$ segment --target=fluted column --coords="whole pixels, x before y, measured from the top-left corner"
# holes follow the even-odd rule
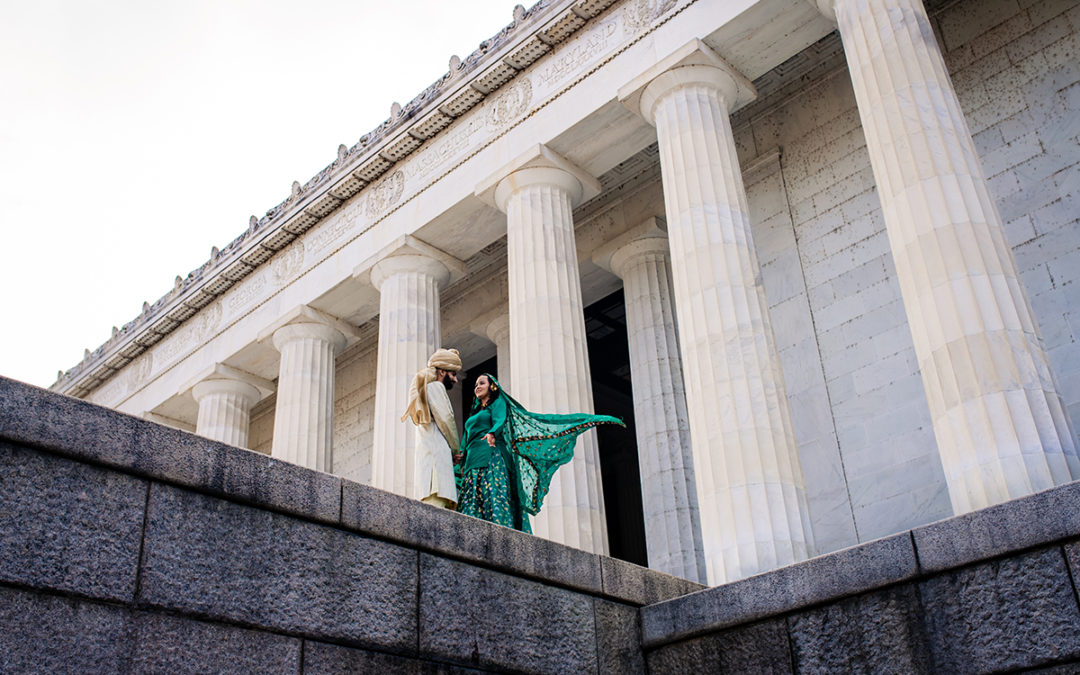
[[[535,163],[513,171],[498,183],[494,193],[496,205],[507,214],[507,233],[510,319],[510,373],[513,384],[512,394],[530,410],[547,413],[594,412],[572,209],[583,193],[585,177],[545,148]],[[532,522],[535,534],[591,552],[604,553],[608,551],[598,448],[594,430],[580,436],[573,460],[556,473],[540,514]]]
[[[196,429],[196,433],[205,437],[238,447],[247,448],[250,426],[250,409],[260,400],[260,392],[255,386],[243,381],[231,379],[209,379],[198,383],[191,390],[199,408]]]
[[[415,462],[414,428],[411,422],[402,422],[401,417],[407,405],[412,378],[418,370],[425,367],[432,353],[441,346],[440,313],[440,289],[449,280],[449,271],[442,262],[421,254],[401,254],[382,259],[371,269],[371,281],[380,293],[380,310],[373,437],[372,486],[413,498]]]
[[[335,364],[336,355],[345,344],[346,338],[339,330],[322,323],[299,322],[283,326],[273,331],[273,343],[280,353],[280,362],[272,446],[272,457],[320,471],[330,472],[332,467],[333,407]]]
[[[708,583],[723,583],[804,559],[813,551],[804,484],[788,403],[751,230],[749,211],[728,114],[734,103],[753,89],[749,82],[701,43],[691,43],[694,49],[683,59],[647,74],[638,92],[640,113],[657,128],[671,254],[673,281]]]
[[[823,1],[818,6],[838,23],[881,203],[887,231],[954,511],[960,514],[1050,487],[1080,476],[1075,437],[1050,371],[1048,358],[969,131],[921,0]]]
[[[670,258],[667,238],[662,230],[652,228],[649,233],[621,244],[611,253],[606,265],[623,280],[637,442],[649,567],[666,573],[704,583],[706,572],[685,394],[670,276]]]
[[[499,372],[495,374],[503,387],[510,391],[515,391],[511,388],[510,365],[510,318],[508,310],[502,309],[485,314],[474,321],[471,327],[473,333],[485,337],[495,344]]]

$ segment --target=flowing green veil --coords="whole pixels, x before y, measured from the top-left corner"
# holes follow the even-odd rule
[[[611,416],[587,414],[542,414],[530,412],[506,392],[494,377],[487,374],[507,403],[508,418],[502,432],[511,460],[512,485],[518,486],[522,510],[533,515],[539,513],[553,476],[558,469],[572,459],[577,437],[590,428],[603,424],[625,425],[620,419]]]

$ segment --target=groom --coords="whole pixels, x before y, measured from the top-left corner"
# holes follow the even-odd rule
[[[453,467],[454,462],[459,459],[459,439],[452,407],[447,393],[457,381],[457,372],[461,370],[461,359],[456,349],[440,349],[431,356],[426,367],[416,373],[410,390],[408,407],[401,420],[410,419],[416,425],[415,446],[415,484],[418,498],[425,503],[449,509],[456,508],[458,498]]]

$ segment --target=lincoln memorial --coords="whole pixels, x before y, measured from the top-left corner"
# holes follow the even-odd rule
[[[469,411],[475,377],[490,371],[520,403],[537,412],[598,412],[622,417],[628,428],[604,427],[581,436],[573,461],[559,470],[533,528],[537,536],[709,585],[719,585],[1080,479],[1080,4],[1048,0],[544,0],[506,10],[508,25],[465,57],[452,56],[442,77],[405,104],[386,101],[389,119],[338,150],[330,164],[249,223],[221,223],[238,236],[57,379],[53,391],[412,498],[414,426],[401,422],[412,377],[437,347],[457,348],[464,364],[462,383],[450,393],[459,426]]]

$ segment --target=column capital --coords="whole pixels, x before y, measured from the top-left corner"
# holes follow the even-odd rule
[[[592,257],[592,262],[622,278],[627,263],[640,255],[651,253],[669,254],[666,223],[662,218],[650,217],[638,225],[611,240],[596,250]]]
[[[477,317],[470,323],[469,328],[471,333],[487,338],[497,345],[501,342],[499,338],[509,335],[510,319],[508,306],[496,308]]]
[[[520,189],[533,185],[544,184],[558,186],[569,194],[573,207],[598,195],[601,190],[599,180],[543,144],[538,144],[492,174],[475,188],[475,195],[483,201],[505,213],[509,198]]]
[[[328,343],[332,346],[335,354],[341,351],[346,343],[346,338],[341,332],[330,326],[322,323],[293,323],[281,327],[274,331],[272,341],[274,347],[280,351],[288,344],[296,340],[307,339],[313,339]]]
[[[423,272],[433,277],[441,288],[465,276],[467,269],[464,263],[451,255],[411,235],[405,235],[396,239],[363,262],[353,271],[353,278],[373,286],[376,290],[380,290],[384,282],[392,276],[405,272]]]
[[[307,337],[325,340],[333,345],[336,352],[340,352],[348,342],[357,340],[359,336],[357,329],[344,321],[306,305],[299,305],[288,312],[264,330],[258,336],[258,342],[262,343],[271,342],[279,352],[283,345],[295,339]]]
[[[214,365],[200,372],[181,388],[181,392],[191,391],[197,403],[203,393],[196,393],[194,388],[205,382],[238,382],[254,388],[258,393],[255,403],[265,398],[276,391],[276,386],[273,381],[223,363],[215,363]],[[200,392],[204,392],[209,389],[204,386]]]
[[[829,20],[835,24],[837,20],[835,8],[838,0],[808,0],[809,3],[814,6]]]
[[[233,379],[208,379],[195,384],[191,391],[197,403],[201,402],[205,397],[217,394],[234,394],[243,398],[248,406],[252,406],[261,399],[261,393],[259,389],[244,381]]]
[[[748,79],[701,40],[694,39],[682,46],[619,89],[617,98],[632,112],[641,116],[651,124],[655,124],[654,111],[656,103],[666,94],[681,87],[696,85],[705,85],[717,89],[722,95],[730,113],[757,98],[756,90]]]
[[[223,363],[216,363],[190,379],[180,391],[185,392],[190,391],[196,403],[204,396],[211,393],[227,391],[226,384],[209,384],[213,382],[237,383],[244,387],[237,387],[235,393],[243,395],[255,390],[255,396],[252,400],[252,406],[264,399],[278,389],[272,381]]]

